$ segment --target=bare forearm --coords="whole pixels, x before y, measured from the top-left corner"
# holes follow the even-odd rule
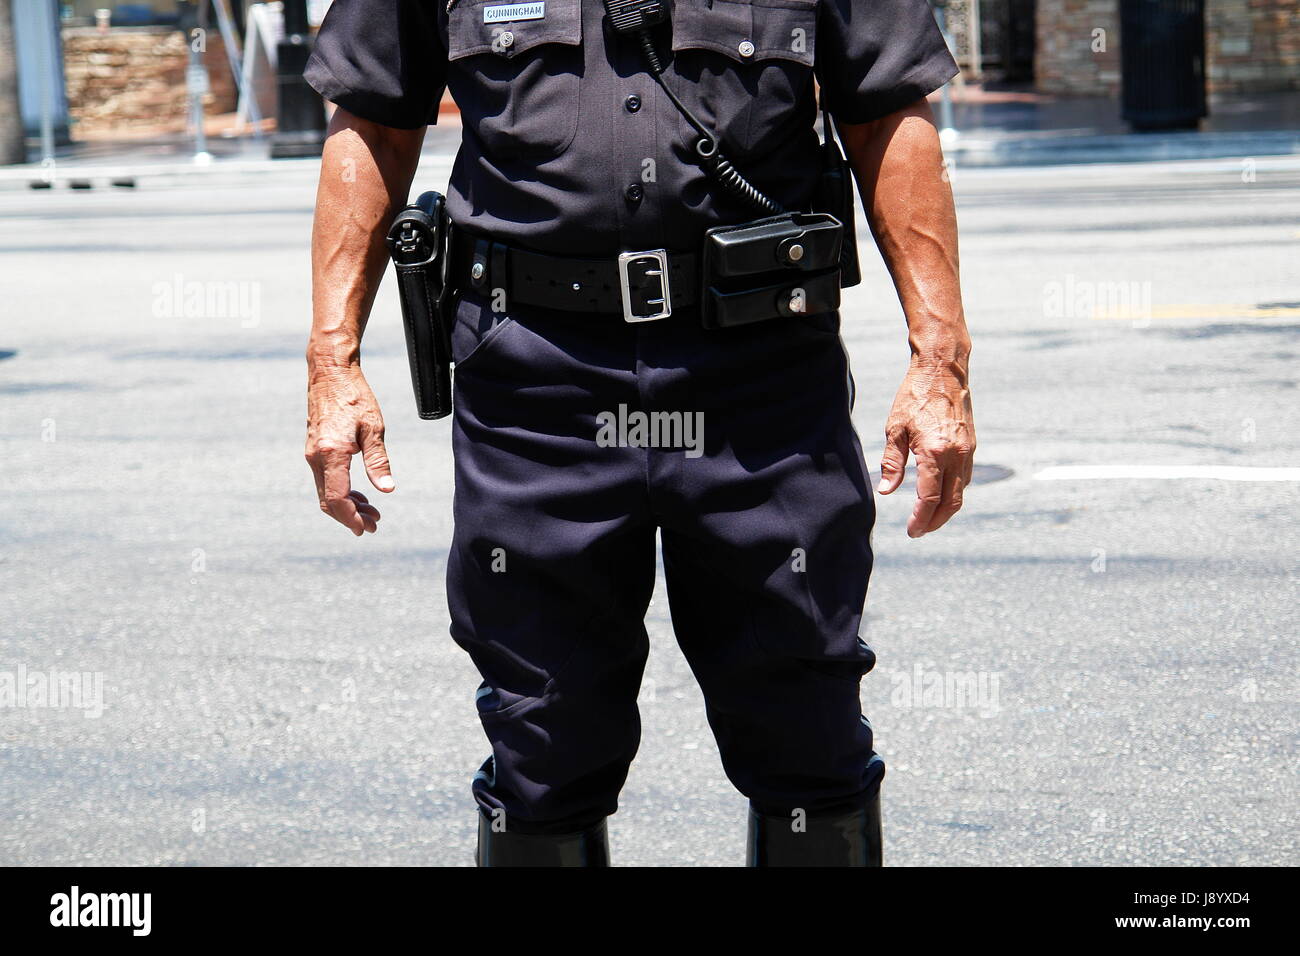
[[[871,230],[895,284],[908,324],[912,362],[897,393],[886,424],[879,493],[890,494],[900,487],[909,454],[915,456],[917,498],[907,525],[908,535],[917,538],[942,526],[962,507],[963,491],[972,478],[975,434],[968,376],[970,344],[961,302],[955,212],[950,188],[944,173],[942,152],[928,103],[923,100],[870,124],[842,127],[841,134],[857,176]]]
[[[312,366],[349,366],[358,364],[361,338],[388,258],[384,243],[388,224],[406,199],[418,160],[424,130],[396,130],[370,123],[339,109],[334,114],[324,148],[312,238],[313,322],[307,357]]]
[[[338,109],[332,119],[323,154],[312,239],[313,321],[308,347],[307,434],[305,456],[312,469],[321,509],[357,535],[377,531],[380,510],[351,485],[350,468],[353,456],[360,453],[371,483],[385,494],[395,489],[384,439],[384,425],[379,406],[360,368],[360,341],[386,264],[385,236],[397,207],[405,201],[418,160],[424,132],[385,128]]]
[[[914,365],[948,368],[965,379],[970,346],[960,294],[957,227],[950,185],[944,175],[943,156],[929,105],[922,99],[910,107],[872,123],[841,127],[841,134],[858,180],[870,228],[895,284],[908,323],[910,344]]]

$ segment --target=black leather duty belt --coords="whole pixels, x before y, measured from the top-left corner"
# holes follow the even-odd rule
[[[503,293],[507,306],[526,305],[555,310],[619,314],[628,322],[645,322],[667,318],[674,312],[697,305],[699,290],[699,255],[655,250],[622,253],[615,259],[588,259],[546,255],[499,242],[452,227],[449,260],[449,283],[462,290],[475,290],[488,297]]]

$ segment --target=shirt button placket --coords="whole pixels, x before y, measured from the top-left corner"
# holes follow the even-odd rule
[[[655,231],[655,198],[650,192],[656,155],[658,116],[654,89],[644,90],[645,74],[638,52],[634,48],[625,50],[630,68],[617,89],[616,99],[611,104],[616,112],[613,126],[617,144],[622,185],[617,187],[621,193],[618,217],[621,243],[628,249],[647,248]]]
[[[638,207],[645,197],[645,187],[639,182],[632,182],[624,189],[624,197],[632,207]],[[624,109],[629,114],[637,114],[643,106],[642,98],[636,93],[629,93],[623,100]],[[644,130],[640,129],[629,137],[629,142],[641,142],[644,138]]]

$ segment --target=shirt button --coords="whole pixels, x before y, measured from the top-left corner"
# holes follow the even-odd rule
[[[628,200],[633,203],[639,203],[644,196],[644,190],[643,186],[637,183],[633,183],[626,188],[625,195]]]
[[[634,113],[638,112],[642,105],[640,96],[632,94],[625,99],[625,108],[630,113]]]
[[[742,57],[747,58],[753,56],[755,49],[754,44],[748,40],[743,40],[738,47],[738,51]]]
[[[506,31],[499,35],[498,41],[501,49],[507,49],[513,46],[515,37],[511,31]]]

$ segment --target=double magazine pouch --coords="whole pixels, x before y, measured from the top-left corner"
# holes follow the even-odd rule
[[[411,375],[419,417],[423,419],[439,419],[451,413],[451,365],[449,322],[445,321],[449,288],[447,280],[447,221],[444,196],[430,190],[402,210],[391,225],[387,238],[387,245],[396,270]]]
[[[861,280],[855,232],[855,195],[852,172],[834,136],[830,114],[823,112],[822,168],[816,180],[811,201],[813,212],[784,213],[736,225],[716,227],[706,231],[703,255],[701,308],[704,327],[717,329],[776,318],[829,311],[840,307],[840,289],[857,285]]]
[[[844,227],[838,218],[828,213],[785,213],[736,225],[715,227],[706,231],[703,255],[701,317],[706,329],[724,328],[777,318],[824,312],[838,308],[840,300],[842,247]]]

